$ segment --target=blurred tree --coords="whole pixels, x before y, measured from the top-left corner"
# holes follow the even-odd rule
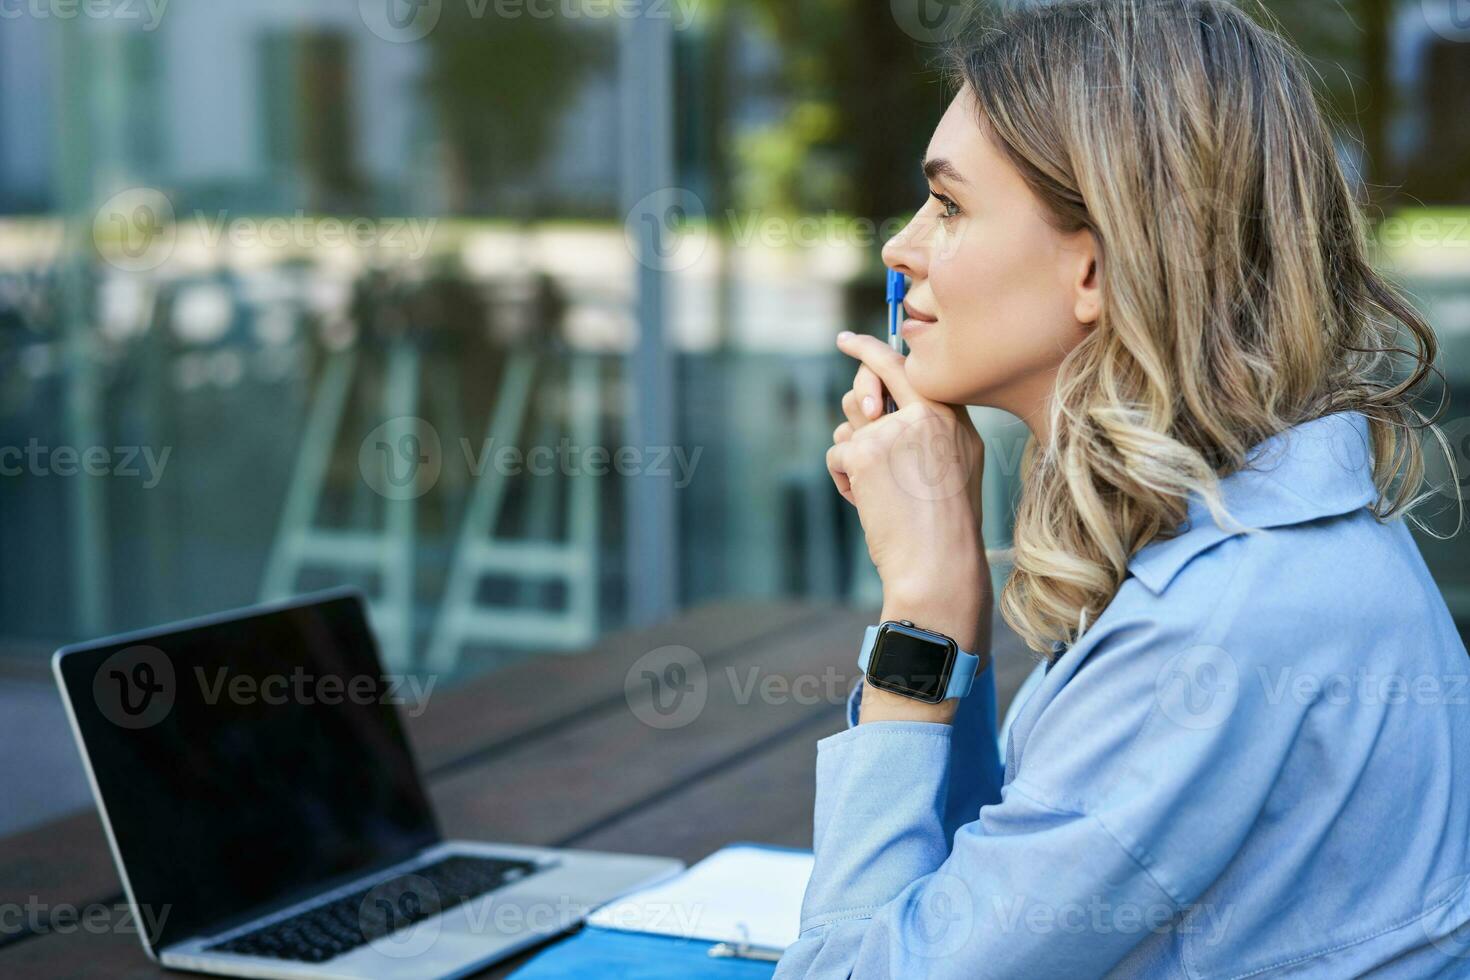
[[[492,15],[483,5],[451,3],[443,5],[441,20],[429,38],[433,51],[426,84],[446,147],[450,209],[457,213],[512,212],[522,217],[538,210],[539,201],[508,193],[520,183],[535,195],[534,171],[552,145],[561,116],[591,74],[611,68],[616,42],[607,19]]]
[[[744,188],[747,194],[760,195],[760,205],[789,210],[834,209],[878,220],[912,211],[922,203],[923,185],[918,166],[945,98],[933,61],[934,51],[916,43],[896,22],[888,4],[864,0],[719,0],[718,6],[738,5],[751,15],[747,20],[769,37],[779,49],[771,82],[788,109],[786,117],[754,132],[738,147],[766,170],[767,182]]]

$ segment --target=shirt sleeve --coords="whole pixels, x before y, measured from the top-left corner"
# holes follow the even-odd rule
[[[993,669],[988,668],[977,675],[970,694],[961,701],[951,725],[928,725],[912,723],[918,731],[940,729],[948,738],[949,759],[947,784],[945,789],[942,820],[945,841],[949,841],[958,827],[976,818],[982,806],[999,802],[1004,772],[997,732],[998,722],[997,696]],[[848,729],[857,729],[863,684],[859,682],[848,697]],[[888,723],[895,725],[906,725],[910,723]]]
[[[1214,677],[1230,664],[1213,662],[1226,652],[1142,615],[1101,639],[1085,665],[1034,719],[1013,776],[1000,795],[947,836],[952,788],[972,778],[959,726],[901,722],[868,723],[819,742],[814,846],[817,862],[803,903],[800,939],[782,957],[777,978],[1040,976],[1097,977],[1128,956],[1151,932],[1165,929],[1218,875],[1259,813],[1276,770],[1260,760],[1280,757],[1297,721],[1249,695],[1255,685],[1234,685],[1227,708],[1199,714],[1196,692],[1172,682],[1178,672]],[[1260,753],[1238,752],[1248,742]]]

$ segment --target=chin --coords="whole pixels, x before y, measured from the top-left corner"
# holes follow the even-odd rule
[[[955,405],[1003,407],[998,402],[1003,401],[1004,382],[992,377],[977,377],[974,372],[964,373],[965,365],[950,359],[919,356],[910,351],[905,367],[907,376],[916,393],[927,400]]]
[[[927,400],[952,404],[966,402],[974,387],[972,378],[969,383],[957,373],[957,365],[940,358],[923,355],[911,350],[908,355],[905,367],[905,372],[916,393]]]

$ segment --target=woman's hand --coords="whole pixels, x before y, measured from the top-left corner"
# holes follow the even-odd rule
[[[858,509],[870,555],[884,584],[883,620],[907,619],[920,627],[948,634],[965,650],[984,657],[988,651],[991,590],[981,531],[980,493],[985,450],[965,408],[926,400],[912,390],[904,370],[904,358],[874,337],[844,333],[837,338],[840,350],[862,361],[852,388],[841,401],[847,420],[835,429],[826,462],[837,490]],[[945,721],[952,717],[955,702],[932,706],[870,688],[863,692],[862,721],[898,718]],[[883,387],[895,399],[897,411],[883,415]]]

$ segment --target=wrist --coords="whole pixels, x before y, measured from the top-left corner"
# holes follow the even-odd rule
[[[964,651],[980,658],[979,671],[986,670],[989,662],[991,596],[988,584],[961,597],[932,593],[921,596],[890,592],[885,598],[880,621],[908,621],[921,628],[947,635]],[[914,721],[951,724],[959,705],[958,699],[948,699],[936,704],[927,703],[864,683],[858,719],[859,724],[882,721]]]
[[[937,704],[924,703],[871,685],[865,682],[862,689],[858,720],[859,724],[883,721],[915,721],[948,724],[952,723],[958,707],[958,699],[945,700]]]
[[[990,616],[992,598],[988,575],[980,583],[964,584],[967,580],[961,578],[960,583],[924,592],[904,589],[886,589],[880,622],[906,620],[921,628],[948,635],[964,651],[982,657],[982,671],[988,660],[990,640]]]

